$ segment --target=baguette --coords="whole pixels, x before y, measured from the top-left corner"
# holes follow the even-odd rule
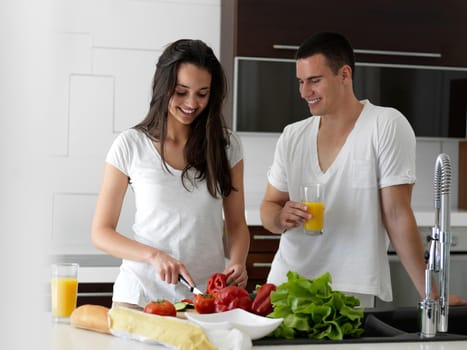
[[[108,314],[109,308],[100,305],[96,305],[86,304],[78,307],[74,310],[70,317],[70,325],[75,327],[94,331],[103,333],[110,334],[108,323]]]

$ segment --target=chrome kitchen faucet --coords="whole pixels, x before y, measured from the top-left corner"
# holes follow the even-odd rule
[[[432,234],[430,238],[430,247],[425,256],[426,263],[425,278],[425,298],[419,303],[420,325],[421,329],[420,336],[428,338],[435,336],[437,332],[447,332],[448,326],[448,317],[449,305],[448,301],[449,293],[449,264],[451,240],[450,223],[450,196],[451,174],[451,161],[449,156],[443,153],[438,156],[435,163],[434,180],[434,196],[435,224],[432,229]],[[439,273],[439,302],[434,301],[431,297],[432,272]]]

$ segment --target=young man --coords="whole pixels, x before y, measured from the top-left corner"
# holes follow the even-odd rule
[[[400,112],[392,108],[376,106],[367,100],[359,101],[354,94],[353,86],[354,56],[352,46],[346,38],[337,33],[324,32],[313,35],[300,46],[296,54],[296,70],[301,97],[306,101],[313,116],[287,126],[278,140],[273,163],[268,173],[268,184],[261,208],[261,217],[264,227],[274,233],[282,233],[279,249],[275,256],[267,281],[278,284],[287,280],[286,274],[290,269],[312,279],[328,271],[332,277],[334,289],[356,295],[364,307],[374,306],[374,295],[385,301],[392,301],[392,293],[387,248],[390,240],[420,295],[424,297],[424,249],[411,206],[412,187],[415,182],[415,136],[409,123]],[[309,182],[323,183],[325,187],[325,218],[324,235],[310,236],[303,233],[303,223],[311,216],[301,201],[300,187]]]

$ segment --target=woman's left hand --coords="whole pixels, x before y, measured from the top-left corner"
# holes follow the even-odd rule
[[[228,266],[227,267],[223,272],[227,277],[227,283],[230,285],[235,285],[244,288],[246,288],[248,279],[248,277],[245,265],[237,264],[233,264]]]

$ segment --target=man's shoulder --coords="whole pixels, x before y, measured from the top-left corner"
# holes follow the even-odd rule
[[[311,116],[305,119],[286,125],[283,131],[285,133],[293,133],[297,132],[302,131],[318,119],[319,118]]]
[[[363,101],[364,105],[364,111],[378,118],[397,118],[404,117],[402,113],[394,107],[377,105],[372,104],[370,101],[366,100]]]

